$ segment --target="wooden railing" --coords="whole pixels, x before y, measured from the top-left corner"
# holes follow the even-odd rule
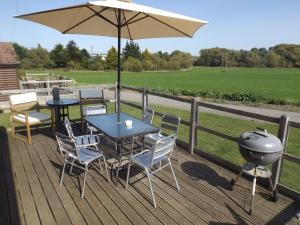
[[[198,147],[197,132],[202,131],[226,140],[237,143],[238,138],[201,125],[199,122],[199,107],[207,108],[219,111],[237,115],[266,122],[276,124],[278,125],[278,137],[281,141],[284,147],[283,154],[281,158],[272,165],[272,180],[277,185],[280,192],[300,202],[300,193],[295,190],[280,183],[280,179],[282,170],[282,161],[286,160],[300,165],[300,158],[287,153],[287,146],[289,134],[289,131],[291,127],[300,129],[300,123],[290,121],[288,115],[283,115],[279,118],[270,116],[253,113],[208,103],[206,102],[200,101],[196,98],[189,99],[176,96],[173,96],[166,94],[154,92],[144,88],[137,88],[123,85],[122,89],[138,92],[142,94],[142,105],[140,105],[126,101],[122,101],[123,104],[142,110],[149,106],[149,95],[156,96],[190,104],[190,121],[181,120],[181,123],[189,127],[189,141],[188,143],[183,140],[178,139],[178,145],[188,150],[192,154],[195,152],[235,172],[239,172],[242,168],[240,166],[236,165],[232,162],[227,161],[217,156],[204,151]],[[165,113],[156,111],[154,115],[161,116]],[[299,174],[295,174],[297,177]]]

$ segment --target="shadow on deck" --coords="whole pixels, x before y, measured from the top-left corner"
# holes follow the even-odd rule
[[[62,158],[57,150],[56,142],[53,138],[41,133],[33,135],[33,145],[14,139],[1,128],[0,135],[0,224],[27,224],[31,225],[40,224],[57,224],[61,225],[74,224],[82,225],[87,224],[204,224],[300,224],[295,216],[300,211],[300,207],[293,201],[281,195],[277,203],[272,202],[270,192],[258,186],[253,215],[248,215],[247,211],[250,203],[251,183],[244,179],[240,180],[233,191],[229,191],[230,179],[236,175],[211,162],[196,155],[189,155],[185,150],[177,148],[173,155],[173,163],[175,171],[181,190],[177,191],[169,169],[163,170],[154,177],[154,190],[158,207],[154,209],[151,202],[151,197],[147,180],[142,172],[136,169],[132,174],[131,184],[127,192],[124,188],[126,169],[120,173],[121,184],[117,186],[108,183],[104,171],[100,172],[99,167],[95,166],[90,170],[84,199],[80,199],[80,182],[82,178],[80,172],[74,174],[70,176],[66,174],[63,186],[59,187],[59,179],[62,162]]]

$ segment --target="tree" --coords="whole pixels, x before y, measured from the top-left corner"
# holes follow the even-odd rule
[[[106,59],[106,69],[113,70],[115,70],[117,65],[118,65],[118,55],[117,51],[115,47],[110,47],[112,48],[108,51]]]
[[[142,59],[142,56],[140,48],[138,44],[133,41],[128,42],[127,40],[125,47],[123,49],[123,56],[125,59],[125,60],[129,58],[130,57],[140,60]]]
[[[66,47],[66,50],[68,54],[70,60],[74,61],[75,62],[80,62],[82,59],[82,55],[80,50],[77,45],[75,41],[71,40],[72,41],[69,41]]]
[[[149,52],[147,48],[143,51],[145,52],[142,52],[142,58],[143,60],[147,60],[151,61],[152,60],[152,56],[150,52]]]
[[[138,72],[142,71],[143,69],[141,61],[135,58],[131,57],[129,57],[123,64],[123,70],[127,71]]]
[[[27,57],[27,53],[28,49],[22,46],[17,43],[14,43],[12,44],[17,55],[18,60],[20,60],[20,61]]]
[[[63,68],[66,67],[69,59],[68,54],[66,50],[62,44],[56,44],[54,48],[50,53],[50,58],[54,61],[55,65],[55,67],[59,68]]]
[[[38,44],[37,48],[34,48],[27,51],[27,57],[23,59],[21,63],[23,68],[27,69],[36,68],[51,68],[54,66],[54,62],[50,59],[48,51],[46,49],[42,48],[40,44]]]
[[[174,51],[171,55],[171,57],[169,61],[169,68],[171,67],[172,70],[181,69],[187,69],[193,66],[193,59],[190,53],[186,53],[176,50],[178,51]]]
[[[274,52],[270,52],[266,55],[266,59],[265,62],[267,67],[276,67],[280,66],[281,57]]]

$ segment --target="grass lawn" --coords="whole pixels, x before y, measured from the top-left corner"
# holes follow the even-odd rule
[[[272,133],[276,135],[278,127],[277,125],[259,122],[242,120],[240,119],[204,113],[199,113],[200,125],[226,133],[233,136],[239,136],[240,133],[247,130],[252,130],[257,126],[262,127],[267,129],[269,133]],[[237,144],[231,142],[206,133],[198,130],[198,147],[206,151],[214,154],[238,165],[243,165],[245,162],[239,153]],[[283,166],[283,171],[281,179],[281,183],[294,189],[300,192],[300,168],[299,164],[292,163],[285,160]],[[300,157],[300,129],[292,129],[289,136],[288,153]],[[184,110],[180,110],[158,106],[151,106],[157,111],[168,113],[179,116],[183,119],[189,121],[190,116],[190,112]],[[180,139],[188,142],[189,136],[189,127],[181,124],[179,138]],[[128,106],[122,105],[122,111],[129,113],[137,117],[141,117],[141,111],[137,109]],[[9,114],[0,114],[0,126],[6,127],[10,127]],[[70,108],[70,116],[72,120],[80,117],[79,107],[75,106]],[[154,124],[159,125],[160,119],[157,115],[154,119]],[[108,109],[110,113],[114,111],[113,104],[110,104]]]
[[[286,68],[279,69],[259,68],[229,68],[227,72],[221,72],[220,68],[202,67],[204,68],[194,68],[190,70],[184,71],[154,72],[146,72],[136,73],[122,72],[122,83],[127,85],[143,87],[184,90],[191,90],[214,91],[220,93],[250,93],[270,99],[278,99],[296,103],[300,103],[300,69]],[[116,72],[57,72],[68,77],[74,78],[79,84],[93,84],[114,83],[116,80]]]

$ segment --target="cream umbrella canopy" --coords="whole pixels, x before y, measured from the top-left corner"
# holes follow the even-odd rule
[[[195,32],[208,22],[201,20],[192,18],[174,13],[153,8],[134,3],[129,0],[104,0],[100,1],[91,1],[87,3],[68,7],[54,9],[15,16],[17,18],[31,21],[45,25],[55,29],[64,34],[80,34],[106,36],[118,38],[118,62],[117,105],[117,111],[119,116],[120,109],[121,53],[121,38],[133,40],[149,38],[180,37],[188,37],[192,38]]]

